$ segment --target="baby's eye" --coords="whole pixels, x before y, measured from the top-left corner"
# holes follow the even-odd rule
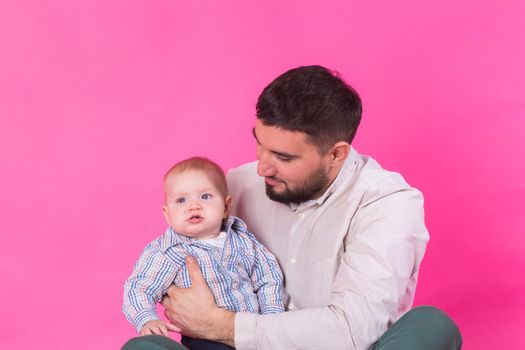
[[[185,203],[186,199],[183,197],[179,197],[181,198],[177,198],[176,201],[177,204],[181,204]]]
[[[204,200],[210,199],[212,197],[211,194],[206,193],[204,194],[200,197]]]

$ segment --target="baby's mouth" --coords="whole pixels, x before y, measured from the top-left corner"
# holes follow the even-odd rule
[[[197,223],[203,220],[203,217],[199,215],[193,215],[186,221],[189,221],[191,223]]]

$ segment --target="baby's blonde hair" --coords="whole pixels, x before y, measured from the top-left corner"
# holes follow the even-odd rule
[[[228,194],[226,179],[224,172],[221,167],[214,162],[207,158],[198,156],[183,160],[177,163],[170,168],[164,177],[164,184],[169,177],[178,174],[188,170],[196,170],[203,171],[209,178],[216,187],[219,192],[226,198]]]

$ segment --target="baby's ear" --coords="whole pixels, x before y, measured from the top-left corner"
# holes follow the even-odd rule
[[[229,215],[231,211],[232,203],[232,198],[229,194],[225,199],[225,209],[224,213],[223,218],[227,218]]]
[[[170,225],[169,215],[168,211],[168,207],[165,205],[163,205],[162,208],[163,215],[165,220],[168,225]]]

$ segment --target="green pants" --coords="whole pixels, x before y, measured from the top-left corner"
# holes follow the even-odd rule
[[[462,337],[458,328],[454,322],[442,311],[436,308],[428,306],[423,306],[412,309],[403,316],[388,329],[371,348],[373,350],[392,350],[396,349],[411,350],[423,349],[426,350],[459,350],[462,346]]]
[[[370,349],[377,350],[457,350],[461,349],[462,343],[462,338],[458,328],[452,320],[442,311],[433,307],[425,306],[412,309],[389,328]],[[130,339],[121,350],[188,350],[184,346],[166,337],[153,335]]]

